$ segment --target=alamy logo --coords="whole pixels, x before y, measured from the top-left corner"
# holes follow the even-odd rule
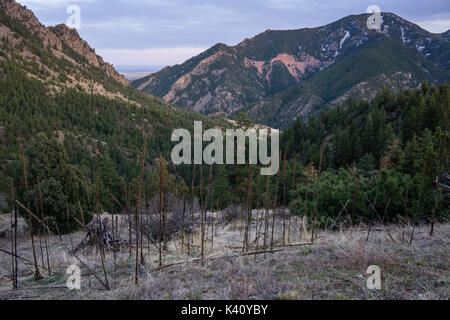
[[[365,273],[369,276],[367,280],[367,288],[370,290],[380,290],[381,288],[381,271],[380,267],[375,265],[370,265]]]
[[[66,22],[66,24],[69,28],[73,28],[78,30],[81,29],[81,10],[79,6],[75,5],[69,5],[67,9],[67,14],[70,14]]]
[[[367,28],[371,30],[381,30],[382,25],[381,8],[376,5],[372,5],[367,8],[366,12],[369,13],[373,13],[367,20]]]
[[[67,272],[68,278],[66,282],[66,285],[69,290],[80,290],[81,288],[81,272],[80,268],[76,265],[70,265],[67,269],[66,274]]]
[[[261,175],[273,175],[277,173],[279,169],[279,131],[272,129],[262,129],[258,130],[254,129],[249,129],[245,131],[241,129],[227,129],[225,135],[225,143],[226,155],[224,163],[224,137],[221,129],[209,129],[203,133],[203,128],[201,120],[194,122],[194,156],[193,158],[194,164],[226,164],[230,165],[237,164],[246,164],[246,141],[247,137],[249,141],[248,159],[250,164],[258,164],[258,155],[259,157],[259,163],[265,166],[270,166],[261,169]],[[177,165],[184,164],[192,164],[192,140],[191,133],[185,129],[178,129],[173,132],[171,139],[172,142],[181,142],[173,148],[171,156],[173,163]],[[269,136],[271,141],[270,148],[270,157],[269,155],[268,144]],[[207,145],[203,151],[203,142],[211,142]]]

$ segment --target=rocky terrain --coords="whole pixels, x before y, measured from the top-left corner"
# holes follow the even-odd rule
[[[113,87],[119,85],[128,86],[128,81],[116,71],[112,65],[106,62],[83,40],[75,29],[71,29],[62,24],[52,27],[47,27],[40,23],[33,13],[29,10],[12,0],[0,0],[0,47],[7,49],[0,59],[12,59],[25,66],[30,65],[30,69],[26,70],[30,77],[38,79],[54,90],[60,91],[65,87],[82,89],[114,98],[119,97],[126,100],[123,94],[117,93],[118,89]]]

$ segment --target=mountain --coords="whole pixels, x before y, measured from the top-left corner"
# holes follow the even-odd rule
[[[426,80],[436,84],[450,80],[450,45],[448,34],[433,34],[391,13],[382,13],[383,26],[381,31],[368,30],[366,21],[370,15],[352,15],[323,27],[281,31],[268,30],[235,46],[219,44],[180,65],[169,67],[144,78],[135,81],[131,84],[140,90],[153,94],[179,106],[207,114],[223,114],[229,116],[241,111],[248,111],[253,119],[264,124],[279,126],[289,125],[298,116],[307,117],[317,110],[341,102],[351,95],[369,99],[385,84],[394,89],[414,87]],[[357,63],[361,68],[355,69],[352,63]]]
[[[371,99],[385,86],[396,92],[406,88],[414,88],[419,86],[421,82],[426,81],[439,83],[449,81],[448,73],[442,71],[432,63],[421,56],[418,52],[403,46],[398,42],[382,35],[362,45],[359,49],[348,54],[339,61],[321,72],[314,75],[306,81],[293,86],[258,103],[245,107],[240,111],[247,111],[250,117],[270,126],[281,127],[288,127],[296,118],[306,118],[324,107],[332,107],[343,103],[350,98],[357,100],[362,99]]]
[[[126,80],[115,70],[113,66],[106,62],[99,56],[95,52],[85,41],[81,39],[78,33],[75,29],[69,29],[66,25],[62,24],[48,28],[41,24],[31,11],[26,9],[19,4],[12,0],[0,0],[2,26],[0,30],[0,35],[3,40],[10,40],[11,37],[15,38],[11,44],[15,46],[25,39],[30,39],[32,38],[40,43],[44,49],[61,59],[63,58],[79,66],[86,68],[92,67],[97,68],[109,77],[122,84],[126,84]],[[38,48],[28,47],[26,52],[21,55],[36,55]],[[15,35],[20,36],[22,39],[15,37]],[[52,66],[45,66],[49,68]]]
[[[11,0],[0,0],[0,188],[0,192],[7,190],[9,183],[8,177],[17,177],[17,169],[20,165],[21,150],[28,150],[33,139],[43,133],[49,137],[53,137],[65,146],[70,164],[75,166],[81,175],[92,178],[102,168],[107,168],[108,175],[128,181],[139,174],[139,159],[145,136],[148,146],[149,165],[154,164],[157,157],[169,155],[171,150],[171,135],[174,128],[192,128],[194,119],[203,121],[206,128],[223,124],[222,120],[211,119],[196,113],[180,109],[161,100],[132,88],[127,80],[116,71],[112,65],[104,61],[79,35],[77,31],[64,25],[49,27],[42,25],[30,10]],[[115,183],[110,186],[116,190],[120,187],[120,183]]]
[[[446,31],[447,32],[442,33],[442,37],[446,38],[446,39],[450,40],[450,29]]]

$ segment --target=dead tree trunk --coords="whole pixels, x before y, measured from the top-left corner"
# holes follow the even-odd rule
[[[438,208],[440,195],[440,191],[439,176],[441,175],[442,171],[442,164],[445,151],[447,144],[446,140],[447,136],[448,120],[448,113],[447,111],[446,116],[444,131],[442,139],[440,154],[438,162],[438,174],[436,180],[435,201],[432,211],[432,219],[430,231],[430,236],[432,237],[434,232],[434,228],[436,219],[436,212]]]
[[[311,237],[311,243],[313,244],[316,237],[316,231],[318,204],[320,181],[322,165],[323,157],[323,149],[321,149],[320,155],[319,168],[317,174],[317,184],[315,192],[314,206],[314,210],[313,215],[314,213],[313,221]]]
[[[248,185],[247,202],[247,217],[245,227],[243,246],[244,251],[247,252],[248,250],[249,244],[251,223],[252,217],[251,218],[252,212],[252,195],[253,173],[251,165],[250,164],[249,169]]]
[[[200,200],[202,205],[201,214],[201,258],[203,261],[204,257],[204,239],[205,235],[204,224],[205,220],[204,211],[206,210],[205,207],[206,207],[204,203],[205,202],[203,198],[203,180],[202,167],[200,164]]]
[[[211,235],[211,252],[213,252],[214,244],[214,182],[212,168],[213,170],[213,168],[211,164],[210,169],[209,179],[211,198],[210,197],[211,205],[211,230],[212,228]]]
[[[15,203],[16,199],[15,197],[14,182],[13,178],[12,177],[10,181],[11,183],[11,200],[14,201],[14,211],[11,212],[11,251],[14,255],[11,255],[12,275],[13,289],[17,289],[17,248],[16,250],[17,242],[17,237],[16,233],[17,227],[17,204]]]
[[[295,154],[294,159],[293,167],[292,186],[292,198],[290,199],[295,199],[296,192],[295,187],[296,189],[296,178],[297,154]],[[291,218],[292,214],[293,213],[289,212],[288,229],[288,241],[290,244],[291,232]]]
[[[278,198],[279,200],[278,193],[279,180],[281,172],[282,171],[278,170],[276,182],[275,193],[275,197],[273,205],[272,219],[271,238],[271,250],[273,249],[274,239],[275,220],[276,213],[276,208],[278,204]]]
[[[163,178],[164,180],[163,173],[163,169],[162,158],[160,158],[159,165],[159,223],[160,227],[159,234],[159,265],[162,266],[162,252],[163,246],[162,241],[163,243],[164,224],[163,219],[164,221],[163,206],[163,200],[164,202],[163,193],[163,183],[164,185]]]
[[[268,221],[270,206],[270,195],[269,191],[270,179],[270,175],[268,175],[266,179],[266,194],[265,209],[264,228],[264,238],[263,242],[264,250],[265,252],[267,248],[267,239],[268,225]]]
[[[145,263],[143,248],[143,215],[142,209],[143,197],[143,186],[145,169],[146,157],[146,149],[147,147],[146,138],[144,138],[143,149],[141,163],[140,177],[139,184],[139,197],[137,205],[139,211],[140,221],[140,228],[141,226],[140,235],[140,240],[141,260],[141,264],[144,265]]]
[[[48,273],[50,277],[51,274],[51,270],[49,254],[49,240],[48,227],[44,216],[44,212],[42,196],[39,177],[38,179],[38,190],[40,206],[40,213],[42,221],[44,225],[44,238],[46,254],[48,269]]]
[[[191,215],[192,231],[191,238],[188,242],[188,249],[187,247],[188,254],[189,256],[190,250],[190,246],[189,241],[193,241],[191,242],[192,246],[192,250],[194,247],[194,211],[195,191],[195,180],[196,170],[196,166],[194,163],[193,166],[192,180],[191,187],[191,200],[190,207]]]
[[[287,149],[285,149],[283,163],[283,223],[282,240],[282,244],[285,245],[286,243],[286,163],[287,153]]]
[[[418,217],[419,208],[421,200],[423,190],[424,182],[425,177],[427,168],[427,162],[425,159],[422,171],[421,180],[421,184],[419,192],[417,204],[416,209],[415,219],[419,218]],[[415,221],[413,221],[413,227],[410,238],[409,243],[410,247],[411,246],[413,241],[415,230]]]
[[[108,291],[109,290],[109,286],[108,277],[105,266],[105,249],[103,241],[99,241],[100,252],[102,269],[104,274],[106,287]],[[103,226],[102,227],[100,216],[101,206],[99,196],[99,188],[98,177],[96,174],[96,200],[97,206],[96,204],[97,210],[97,215],[98,227],[101,231]],[[99,239],[99,235],[98,234],[97,239]]]
[[[42,276],[39,269],[37,261],[35,246],[33,231],[32,220],[30,216],[29,218],[29,226],[30,234],[32,245],[32,250],[33,254],[35,271],[34,272],[34,276],[36,281],[42,279]],[[22,150],[22,167],[24,183],[27,201],[27,208],[31,207],[30,206],[28,185],[26,172],[24,154]]]

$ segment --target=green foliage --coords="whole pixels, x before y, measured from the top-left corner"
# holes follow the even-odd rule
[[[25,61],[10,59],[0,60],[0,68],[2,75],[0,79],[0,153],[1,157],[0,190],[5,194],[9,194],[9,177],[15,177],[19,192],[23,190],[21,166],[20,156],[22,146],[27,150],[25,155],[30,184],[30,204],[34,208],[34,186],[39,178],[43,192],[44,214],[57,220],[62,232],[80,227],[71,216],[81,218],[78,204],[80,200],[84,211],[95,212],[95,176],[98,176],[100,202],[105,210],[118,210],[117,205],[111,200],[110,193],[125,204],[123,186],[139,175],[139,158],[143,143],[143,133],[147,135],[148,165],[153,165],[160,154],[168,158],[173,145],[170,140],[172,132],[175,128],[193,129],[193,120],[202,120],[205,128],[215,127],[226,123],[221,120],[207,118],[198,114],[177,109],[155,98],[149,97],[132,88],[127,88],[116,83],[110,79],[102,80],[103,85],[117,88],[123,96],[131,98],[132,102],[112,99],[75,89],[65,88],[59,92],[51,90],[46,82],[27,75],[28,70],[24,70]],[[41,58],[46,57],[51,61],[59,64],[60,76],[66,74],[63,70],[71,65],[41,50]],[[98,70],[93,69],[89,76],[94,80],[101,76]],[[91,202],[88,201],[84,186],[84,176],[86,179]],[[27,197],[23,193],[20,198],[27,203]],[[67,208],[70,213],[67,221]]]
[[[294,214],[304,215],[312,219],[316,200],[318,211],[317,221],[321,227],[331,227],[334,222],[334,227],[338,227],[340,222],[347,221],[351,223],[381,221],[389,222],[406,221],[419,218],[428,219],[434,206],[434,189],[429,187],[431,183],[429,178],[425,181],[426,187],[421,195],[421,199],[419,203],[419,192],[421,181],[420,175],[413,176],[394,170],[384,169],[380,172],[372,171],[356,171],[356,177],[348,170],[341,169],[337,170],[327,170],[321,176],[320,180],[316,178],[310,185],[304,184],[298,190],[299,197],[290,204]],[[445,205],[442,201],[438,209],[444,219],[446,210]]]
[[[255,124],[248,116],[248,114],[246,113],[241,112],[236,119],[236,127],[245,130],[254,126]]]
[[[157,197],[159,190],[159,158],[168,158],[173,145],[170,140],[174,128],[192,129],[193,120],[202,120],[205,128],[230,126],[226,122],[177,109],[158,99],[121,84],[103,70],[88,64],[87,60],[63,42],[61,59],[52,53],[52,48],[44,47],[38,35],[1,11],[0,22],[13,30],[14,42],[5,37],[2,41],[0,64],[0,191],[8,193],[9,177],[14,177],[19,199],[37,213],[43,212],[53,229],[58,225],[61,232],[69,232],[79,227],[74,218],[81,220],[79,204],[84,212],[119,209],[110,196],[125,204],[124,187],[129,184],[134,195],[140,190],[139,181],[142,146],[146,135],[148,153],[143,191],[146,197]],[[291,202],[295,213],[310,216],[317,200],[320,223],[328,226],[342,210],[342,205],[350,200],[351,206],[343,214],[353,221],[377,218],[366,197],[370,199],[379,215],[389,220],[427,216],[434,205],[434,196],[430,187],[437,173],[450,99],[449,85],[436,87],[425,84],[420,89],[401,91],[397,96],[384,88],[372,102],[350,100],[343,106],[317,113],[306,122],[300,119],[282,135],[282,148],[288,149],[287,180],[271,176],[269,188],[271,205]],[[164,96],[180,77],[191,71],[203,60],[219,52],[223,53],[220,59],[209,60],[211,70],[222,71],[202,82],[203,75],[193,75],[188,89],[194,93],[182,99],[198,101],[225,84],[231,93],[240,93],[231,109],[236,110],[253,103],[268,95],[277,94],[258,110],[266,123],[288,125],[294,116],[282,112],[302,97],[312,103],[311,113],[329,103],[366,79],[376,80],[374,87],[381,87],[387,78],[401,83],[402,78],[396,79],[398,71],[410,73],[414,87],[420,79],[441,82],[448,79],[448,75],[396,41],[377,35],[357,50],[345,52],[327,69],[309,78],[310,74],[298,85],[284,66],[275,64],[272,69],[271,80],[269,85],[256,69],[244,65],[244,57],[262,61],[270,60],[282,52],[301,58],[300,39],[303,49],[318,57],[322,49],[316,40],[317,30],[305,29],[293,32],[267,32],[239,47],[241,52],[220,44],[181,65],[162,70],[153,81],[155,94]],[[249,166],[214,166],[214,200],[207,199],[209,208],[218,203],[220,208],[247,201]],[[167,165],[163,170],[166,178],[164,189],[166,208],[172,199],[190,196],[191,168]],[[323,152],[321,179],[306,180],[301,174],[312,162],[318,168],[321,148]],[[265,179],[253,179],[254,207],[262,204],[265,193]],[[114,99],[94,94],[95,85],[101,85],[107,92],[120,95],[125,99]],[[29,191],[25,192],[20,155],[24,147]],[[246,113],[240,113],[236,125],[245,129],[254,125]],[[291,185],[294,154],[298,158],[296,186]],[[203,166],[204,190],[211,190],[208,180],[209,167]],[[87,91],[77,82],[70,84],[71,79],[82,79],[90,86]],[[449,213],[440,203],[438,214],[442,217]],[[199,195],[199,171],[197,169],[195,194]],[[34,56],[29,59],[19,54],[28,49]],[[420,204],[417,197],[422,183],[425,187]],[[357,178],[350,174],[347,166],[356,167]],[[206,109],[207,114],[221,111],[220,107]],[[149,80],[148,76],[133,83],[138,86]],[[426,162],[427,168],[423,184],[421,172]],[[101,207],[97,206],[96,187]]]
[[[292,127],[284,131],[281,140],[281,145],[286,145],[291,159],[295,153],[303,166],[312,163],[318,164],[320,149],[324,148],[324,155],[323,168],[331,167],[335,169],[352,165],[372,169],[379,168],[380,160],[389,152],[390,160],[400,167],[402,171],[413,173],[421,170],[425,159],[436,159],[440,149],[440,141],[446,118],[450,101],[450,87],[446,84],[436,87],[429,87],[425,84],[421,89],[411,90],[405,90],[395,95],[384,88],[370,103],[365,101],[356,102],[351,100],[345,105],[326,111],[322,111],[317,117],[313,116],[306,123],[299,119]],[[420,116],[411,116],[419,109],[428,114],[433,113],[433,121],[428,121],[426,117]],[[389,149],[395,145],[394,151]]]
[[[350,200],[350,210],[344,210],[342,214],[352,221],[386,220],[395,221],[404,219],[429,218],[435,203],[435,189],[433,182],[436,176],[447,167],[448,148],[443,148],[450,137],[449,131],[444,138],[444,129],[448,122],[450,98],[450,87],[446,84],[439,87],[430,87],[425,83],[420,89],[403,91],[396,96],[385,90],[381,91],[371,103],[349,101],[345,106],[322,112],[305,123],[297,121],[292,128],[285,131],[281,141],[288,146],[291,159],[296,153],[301,165],[305,166],[311,163],[318,167],[321,147],[324,151],[322,167],[326,171],[310,185],[305,183],[298,191],[297,198],[292,204],[293,210],[298,214],[312,215],[314,202],[318,202],[319,221],[323,225],[331,224],[343,209],[346,202]],[[446,203],[440,194],[437,209],[438,215],[443,219],[449,215]],[[349,171],[349,167],[358,168],[359,183]],[[377,214],[369,207],[370,201],[374,204]],[[423,185],[420,202],[419,196]]]
[[[247,106],[241,111],[246,111],[252,119],[264,124],[277,128],[284,128],[291,125],[295,116],[305,118],[322,110],[334,105],[333,101],[350,92],[352,98],[368,98],[362,92],[375,92],[387,85],[394,90],[399,91],[406,87],[417,87],[422,81],[429,81],[436,84],[444,83],[450,79],[449,71],[441,69],[422,57],[416,51],[403,46],[402,43],[381,35],[369,39],[367,43],[336,59],[337,61],[322,71],[301,82],[265,99],[258,103]],[[431,111],[429,123],[431,127],[437,119]],[[362,89],[354,89],[358,85],[363,85]]]
[[[75,221],[70,222],[66,220],[67,217],[66,210],[76,208],[77,202],[83,199],[81,192],[82,188],[78,170],[68,163],[69,160],[64,148],[54,137],[47,137],[45,134],[41,133],[32,138],[26,149],[26,165],[27,179],[29,186],[29,194],[23,193],[24,189],[22,187],[22,199],[23,203],[27,203],[31,200],[39,204],[35,209],[36,214],[42,211],[44,215],[50,219],[50,226],[55,231],[55,221],[60,227],[60,232],[66,232],[71,231],[76,224]],[[42,198],[42,208],[40,205],[41,196]],[[41,191],[39,194],[39,187]]]
[[[225,166],[219,166],[215,175],[214,180],[214,193],[216,194],[216,198],[219,202],[219,207],[222,208],[227,205],[231,203],[233,199],[232,196],[232,187],[229,180],[228,173]]]

